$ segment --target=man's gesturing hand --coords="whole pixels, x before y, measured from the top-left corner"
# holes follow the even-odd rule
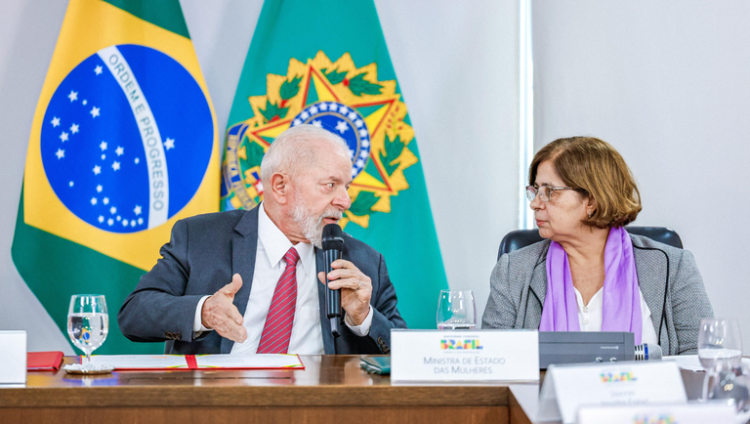
[[[201,313],[202,325],[207,328],[210,328],[218,332],[221,336],[232,340],[235,342],[241,343],[245,341],[247,337],[247,333],[243,323],[243,317],[233,303],[234,296],[239,291],[242,286],[242,280],[240,274],[234,274],[231,282],[222,288],[204,302]]]
[[[363,273],[352,263],[342,259],[333,262],[330,266],[334,269],[328,274],[329,284],[329,288],[334,290],[341,289],[341,303],[343,308],[354,325],[360,325],[368,315],[370,307],[370,300],[372,292],[372,288],[371,279]],[[317,275],[322,283],[325,284],[325,273],[321,272]]]

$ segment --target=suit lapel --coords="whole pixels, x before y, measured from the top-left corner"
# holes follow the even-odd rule
[[[234,300],[234,304],[238,309],[240,314],[244,316],[252,286],[257,249],[258,231],[258,209],[260,206],[257,207],[245,213],[235,228],[235,234],[231,241],[232,253],[232,276],[236,273],[241,275],[243,284],[239,291],[235,294]],[[225,354],[230,353],[234,343],[231,339],[222,338],[220,353]]]
[[[547,281],[546,262],[544,261],[535,265],[529,287],[532,294],[532,299],[527,299],[526,315],[523,319],[523,328],[529,328],[538,329],[541,321],[542,311],[546,296],[547,286]]]
[[[318,281],[317,273],[325,271],[324,255],[322,250],[315,248],[316,258],[316,280],[318,289],[319,301],[319,307],[324,350],[326,354],[334,354],[334,339],[331,333],[330,323],[327,317],[325,298],[325,286]]]
[[[665,285],[667,278],[667,259],[664,251],[650,248],[646,249],[634,243],[634,254],[639,285],[645,301],[651,312],[652,320],[655,331],[658,337],[661,322],[664,303]],[[648,265],[657,263],[661,266],[656,267]],[[660,339],[659,343],[663,343]]]

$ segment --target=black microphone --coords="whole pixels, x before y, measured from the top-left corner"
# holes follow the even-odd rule
[[[644,343],[643,344],[634,346],[635,354],[634,361],[662,360],[662,351],[661,347],[662,346]]]
[[[326,308],[327,316],[330,320],[331,332],[335,338],[340,336],[340,319],[342,315],[341,298],[340,290],[331,290],[328,286],[328,275],[332,270],[331,263],[342,258],[342,254],[344,245],[343,233],[341,227],[337,224],[329,224],[324,227],[322,234],[322,246],[324,253],[326,281],[326,285],[325,289],[326,293]]]

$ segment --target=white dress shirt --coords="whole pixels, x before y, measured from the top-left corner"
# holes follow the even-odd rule
[[[247,331],[247,340],[243,343],[234,343],[231,354],[255,354],[259,346],[266,319],[277,283],[286,267],[284,256],[291,247],[295,247],[300,257],[296,269],[297,287],[297,297],[294,320],[288,349],[288,353],[303,354],[325,354],[322,333],[317,285],[321,284],[317,278],[315,250],[310,243],[299,243],[293,246],[289,240],[270,219],[261,203],[258,216],[258,239],[255,262],[255,266],[251,290],[244,316],[243,323]],[[344,323],[356,334],[362,336],[368,335],[374,313],[371,306],[368,315],[360,326],[352,326],[347,315]],[[211,330],[202,326],[201,313],[203,304],[209,296],[205,296],[197,305],[194,323],[194,332]]]
[[[603,288],[596,292],[587,305],[583,304],[582,296],[578,290],[574,288],[578,307],[578,315],[581,331],[601,331],[602,327],[603,309]],[[653,324],[651,312],[639,288],[640,304],[642,319],[642,339],[641,343],[647,343],[651,345],[658,344],[657,338]]]

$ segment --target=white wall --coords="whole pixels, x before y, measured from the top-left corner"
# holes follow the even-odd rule
[[[409,1],[377,0],[376,4],[391,56],[416,133],[439,240],[449,281],[452,287],[475,290],[480,319],[488,296],[489,275],[494,264],[498,244],[504,234],[515,228],[517,220],[517,43],[517,1],[475,0],[471,2],[416,0]],[[30,350],[72,350],[44,310],[19,277],[10,258],[10,251],[32,118],[65,12],[65,3],[40,0],[4,0],[0,20],[0,128],[3,133],[3,152],[0,159],[0,329],[27,329]],[[210,91],[220,127],[226,124],[237,83],[262,2],[235,0],[181,0],[183,12]]]
[[[739,319],[743,332],[745,355],[750,351],[750,309],[745,305],[750,297],[749,278],[744,266],[748,263],[750,230],[745,218],[750,205],[750,197],[744,187],[750,179],[750,3],[743,1],[659,1],[539,0],[533,3],[533,32],[535,71],[535,143],[537,149],[556,138],[574,135],[592,135],[610,142],[621,152],[639,182],[644,208],[635,225],[671,226],[679,233],[686,248],[694,253],[716,315]]]

